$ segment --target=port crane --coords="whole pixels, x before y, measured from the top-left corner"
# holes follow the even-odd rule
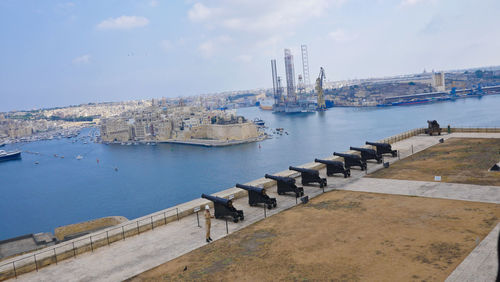
[[[316,84],[315,88],[317,92],[317,110],[320,111],[324,111],[326,110],[326,106],[325,101],[323,89],[323,83],[326,77],[325,76],[324,68],[320,67],[320,72],[318,77],[316,80]]]

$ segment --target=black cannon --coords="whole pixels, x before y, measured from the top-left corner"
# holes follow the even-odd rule
[[[344,163],[340,161],[325,160],[319,159],[315,159],[314,162],[325,164],[327,169],[327,176],[331,176],[335,173],[341,173],[345,176],[343,177],[346,178],[350,176],[350,169],[344,167]]]
[[[302,168],[290,166],[289,169],[292,170],[296,171],[301,173],[302,185],[307,185],[311,183],[319,183],[320,187],[321,188],[322,188],[327,185],[327,179],[325,178],[320,178],[319,173],[319,171],[311,169]]]
[[[367,165],[366,161],[361,158],[361,157],[357,155],[351,154],[338,153],[334,152],[335,157],[336,156],[343,157],[344,159],[345,166],[348,170],[349,169],[353,166],[358,166],[360,167],[362,171],[366,169],[367,169]]]
[[[240,184],[236,184],[236,188],[240,188],[248,191],[249,201],[249,205],[251,206],[255,206],[260,203],[263,203],[270,209],[277,206],[276,198],[271,198],[266,194],[266,190],[263,188],[252,186]]]
[[[288,192],[294,192],[296,196],[296,197],[300,197],[304,195],[304,189],[301,187],[297,187],[295,183],[297,183],[295,179],[291,177],[275,176],[273,175],[265,174],[265,178],[270,179],[277,181],[277,192],[280,196]]]
[[[396,157],[397,155],[397,150],[392,150],[391,144],[387,143],[382,143],[370,142],[366,141],[365,144],[375,146],[376,148],[377,154],[381,155],[384,154],[391,154],[392,157]]]
[[[428,120],[428,127],[425,131],[425,133],[430,135],[431,137],[433,134],[434,133],[438,133],[436,134],[441,135],[441,129],[439,123],[435,120]]]
[[[359,151],[361,153],[361,157],[365,162],[368,160],[373,159],[377,161],[377,163],[382,163],[382,156],[378,154],[375,150],[366,148],[354,147],[350,147],[350,151],[351,150]]]
[[[223,218],[228,216],[232,218],[235,223],[239,221],[240,220],[244,220],[244,215],[242,210],[237,210],[232,204],[232,200],[204,194],[202,194],[201,197],[209,200],[213,202],[214,203],[215,213],[215,218],[220,219],[218,218]]]

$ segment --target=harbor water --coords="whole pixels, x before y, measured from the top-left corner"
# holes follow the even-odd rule
[[[200,197],[201,193],[212,193],[232,187],[238,182],[243,183],[262,177],[266,173],[273,173],[287,169],[289,165],[298,165],[331,155],[335,151],[345,151],[351,146],[362,146],[366,140],[375,141],[417,127],[426,127],[428,119],[436,119],[443,126],[500,126],[500,95],[496,95],[438,103],[409,106],[374,108],[332,108],[325,112],[286,115],[263,111],[256,107],[239,109],[237,113],[252,120],[257,117],[263,119],[270,128],[284,128],[284,133],[262,142],[223,147],[204,147],[174,144],[142,145],[108,145],[91,142],[88,133],[97,129],[84,129],[79,137],[71,139],[57,139],[27,143],[9,144],[2,148],[7,151],[17,149],[23,150],[22,160],[0,162],[0,240],[29,233],[52,232],[56,227],[107,216],[119,215],[131,219]]]

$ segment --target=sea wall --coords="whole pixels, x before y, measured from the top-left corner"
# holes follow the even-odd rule
[[[184,138],[188,140],[189,139],[203,139],[228,141],[237,140],[243,140],[258,137],[258,131],[256,125],[248,122],[244,123],[221,125],[216,124],[200,125],[192,128],[184,133]]]

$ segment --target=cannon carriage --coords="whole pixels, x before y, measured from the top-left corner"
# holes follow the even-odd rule
[[[336,156],[343,157],[344,159],[345,166],[348,170],[349,169],[354,166],[358,166],[360,167],[362,171],[367,169],[367,165],[366,161],[361,158],[361,156],[360,156],[352,154],[339,153],[335,152],[332,154]]]
[[[277,191],[278,195],[284,195],[284,194],[289,192],[293,192],[297,198],[302,196],[304,195],[304,191],[303,187],[297,187],[295,183],[297,183],[295,179],[291,177],[275,176],[273,175],[265,174],[265,178],[275,180],[277,183]]]
[[[249,205],[251,206],[255,206],[261,203],[265,205],[267,205],[268,209],[276,208],[277,204],[276,198],[272,198],[267,195],[266,193],[266,189],[258,187],[241,184],[236,184],[236,188],[240,188],[248,191],[249,201]]]
[[[233,205],[231,200],[215,196],[207,195],[202,193],[201,197],[211,201],[214,203],[215,215],[214,213],[215,218],[220,219],[220,218],[231,217],[233,221],[233,222],[237,223],[240,220],[244,220],[244,214],[242,210],[237,210]]]
[[[435,120],[428,120],[427,123],[428,123],[428,127],[425,131],[425,133],[430,135],[431,136],[435,133],[437,133],[439,135],[441,135],[441,129],[439,123]]]
[[[368,160],[372,159],[377,161],[377,163],[382,163],[382,156],[377,153],[378,152],[373,149],[356,147],[350,147],[350,151],[351,150],[359,151],[361,153],[361,157],[365,162]]]
[[[290,166],[289,169],[290,170],[296,171],[301,173],[302,185],[307,185],[313,183],[317,183],[321,186],[319,187],[322,188],[327,185],[327,179],[325,178],[321,178],[319,175],[319,171],[311,169],[302,168]]]
[[[392,150],[391,144],[387,143],[382,143],[370,142],[366,141],[365,144],[368,145],[375,146],[376,148],[377,154],[381,155],[386,154],[391,154],[392,157],[396,157],[397,155],[397,150]]]
[[[346,178],[350,176],[350,170],[349,168],[345,168],[344,163],[340,161],[325,160],[319,159],[315,159],[314,161],[318,163],[321,163],[326,165],[327,172],[327,176],[333,176],[333,174],[337,173],[341,173],[345,176],[343,177]]]

